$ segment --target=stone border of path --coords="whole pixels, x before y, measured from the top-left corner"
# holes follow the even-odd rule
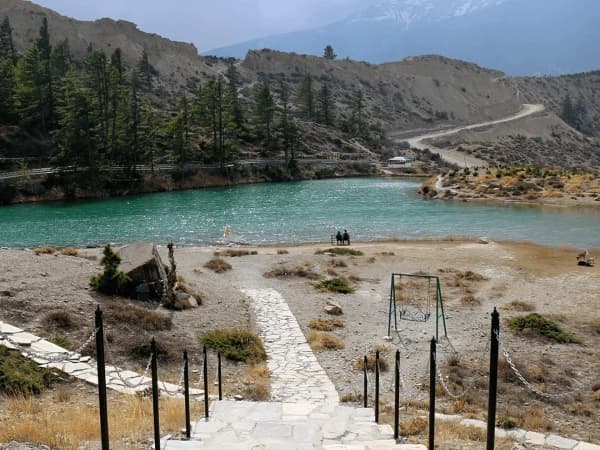
[[[600,450],[600,445],[593,444],[563,437],[553,434],[546,435],[542,433],[517,429],[506,430],[501,428],[496,428],[495,433],[496,437],[501,438],[509,438],[518,443],[532,445],[541,446],[545,448],[553,448],[571,450]],[[483,429],[487,429],[487,423],[480,420],[470,419],[466,419],[459,415],[448,415],[436,413],[436,419],[447,421],[458,422],[460,425]]]
[[[275,401],[306,403],[339,403],[339,395],[324,369],[322,368],[308,343],[296,319],[283,296],[277,291],[273,289],[248,289],[242,291],[248,299],[253,312],[259,333],[263,340],[268,357],[267,365],[270,372],[271,390],[271,399]]]
[[[30,358],[42,367],[54,368],[93,385],[98,385],[98,374],[95,360],[88,356],[83,356],[79,353],[72,352],[37,336],[4,322],[0,321],[0,344],[8,348],[20,351],[24,356],[29,357],[27,351],[35,353],[36,357]],[[117,366],[105,364],[107,388],[125,394],[133,394],[142,393],[151,388],[151,378],[144,376],[132,371],[119,369]],[[159,381],[159,388],[162,394],[172,397],[183,397],[179,392],[180,386],[173,384]],[[190,396],[202,396],[205,391],[198,389],[190,389]],[[59,356],[62,361],[58,362],[51,362]],[[14,346],[8,339],[18,344]],[[126,386],[128,384],[135,385],[135,387]]]

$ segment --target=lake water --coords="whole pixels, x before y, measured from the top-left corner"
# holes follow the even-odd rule
[[[528,206],[435,201],[426,201],[417,196],[418,181],[401,179],[354,178],[285,183],[261,184],[135,196],[83,202],[34,204],[0,207],[0,246],[17,247],[31,247],[42,244],[61,246],[78,246],[147,241],[165,243],[170,240],[180,244],[212,244],[221,238],[225,225],[231,225],[233,240],[257,244],[314,242],[325,241],[338,229],[348,228],[353,240],[371,240],[395,237],[402,239],[416,239],[455,236],[487,236],[493,239],[507,239],[555,245],[571,245],[579,247],[600,247],[600,210],[547,208]]]

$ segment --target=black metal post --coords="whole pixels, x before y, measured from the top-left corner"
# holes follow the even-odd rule
[[[207,362],[208,362],[206,345],[203,349],[203,374],[204,390],[205,416],[205,420],[208,421],[209,417],[209,401],[208,396],[209,398],[208,389],[208,371]]]
[[[152,385],[153,407],[154,428],[154,432],[155,450],[161,450],[160,441],[159,407],[158,371],[157,360],[157,351],[155,339],[153,338],[151,342],[151,350],[152,354],[151,363]]]
[[[95,314],[96,344],[96,353],[98,378],[99,400],[100,423],[101,439],[101,446],[102,450],[109,450],[109,435],[108,422],[107,399],[105,367],[104,342],[104,336],[102,312],[98,304]]]
[[[183,352],[184,366],[184,395],[185,409],[186,431],[186,435],[187,439],[191,439],[191,431],[190,408],[189,385],[189,363],[187,350]]]
[[[364,356],[363,377],[363,407],[366,408],[368,407],[368,360],[367,356]]]
[[[428,450],[435,450],[434,438],[435,436],[435,412],[436,390],[436,339],[432,337],[430,348],[430,384],[429,388],[430,392],[429,415],[429,435]]]
[[[375,370],[375,422],[379,424],[379,403],[380,377],[379,364],[380,354],[379,350],[376,351]]]
[[[217,355],[218,357],[218,388],[219,400],[222,400],[222,379],[221,360],[221,354],[219,351]]]
[[[497,388],[498,360],[498,356],[499,344],[498,340],[499,334],[499,313],[495,307],[492,314],[491,329],[491,341],[490,362],[489,385],[488,410],[487,439],[487,450],[494,450],[496,414]]]
[[[399,439],[399,400],[400,378],[400,351],[397,349],[395,359],[395,400],[394,409],[395,413],[394,420],[394,439],[397,440]]]

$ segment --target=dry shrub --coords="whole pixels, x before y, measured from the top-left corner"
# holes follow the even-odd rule
[[[223,260],[219,258],[214,258],[207,262],[204,266],[204,267],[209,269],[215,272],[216,273],[224,273],[230,270],[232,270],[232,266],[230,264]]]
[[[515,300],[507,304],[502,307],[503,309],[510,310],[526,312],[530,312],[536,310],[535,305],[532,304],[527,302]]]
[[[345,403],[362,403],[363,399],[363,398],[362,394],[356,393],[345,393],[340,396],[340,402]]]
[[[282,279],[296,277],[300,278],[304,278],[312,280],[316,280],[320,279],[320,275],[312,271],[310,267],[302,266],[297,266],[293,268],[289,268],[285,266],[281,266],[273,269],[263,274],[264,278],[277,278]]]
[[[343,268],[344,268],[348,267],[347,263],[344,260],[336,258],[337,259],[334,259],[330,260],[329,264],[334,267]]]
[[[170,330],[173,326],[171,317],[153,310],[148,309],[144,307],[125,302],[109,301],[104,304],[106,318],[112,323],[126,324],[127,326],[148,331],[159,331]]]
[[[64,330],[70,330],[74,329],[77,325],[76,321],[72,315],[72,314],[64,310],[58,311],[53,311],[46,314],[43,319],[44,324],[49,327],[58,328]]]
[[[338,318],[317,318],[310,321],[308,325],[309,328],[320,331],[332,331],[336,328],[340,328],[344,327],[344,321]]]
[[[320,331],[311,331],[308,336],[307,340],[309,344],[314,351],[323,350],[325,349],[330,350],[340,349],[344,348],[344,342],[333,334],[328,333]]]
[[[378,350],[380,354],[379,365],[382,372],[388,371],[389,367],[388,358],[390,354],[390,350],[386,347],[382,345],[378,345],[373,347],[368,351],[367,355],[367,370],[373,372],[375,371],[376,361],[376,354]],[[359,357],[354,363],[354,368],[357,370],[364,370],[364,357]]]
[[[237,249],[227,249],[223,251],[216,251],[214,254],[215,257],[225,256],[228,257],[239,257],[252,255],[256,255],[259,253],[256,251],[252,251]]]
[[[527,407],[523,414],[523,419],[520,427],[528,430],[547,431],[553,430],[552,424],[545,410],[536,406],[531,406]]]
[[[314,286],[318,291],[327,291],[336,293],[347,294],[353,293],[357,289],[351,285],[347,279],[343,277],[339,277],[327,280],[324,280]]]
[[[401,420],[399,424],[400,430],[400,434],[403,436],[417,436],[423,434],[428,428],[428,419],[421,417],[413,417],[413,418]]]
[[[269,399],[270,395],[269,382],[270,374],[266,364],[262,363],[252,364],[247,370],[247,379],[244,387],[243,394],[244,398],[254,401],[265,401]]]
[[[88,448],[91,442],[98,441],[99,435],[98,407],[93,403],[82,402],[71,404],[57,405],[55,399],[41,400],[35,397],[20,397],[2,398],[3,405],[8,414],[1,417],[0,442],[28,442],[38,445],[43,445],[64,450],[77,450],[81,448]],[[152,401],[135,396],[125,396],[112,401],[116,403],[109,410],[109,427],[112,443],[123,439],[140,444],[152,435]],[[185,420],[183,400],[167,399],[160,400],[161,431],[168,432],[178,431]]]
[[[70,247],[66,247],[68,248],[64,248],[61,250],[61,254],[67,256],[78,256],[78,250],[74,248]]]
[[[477,306],[481,304],[481,301],[473,296],[474,295],[466,295],[461,298],[461,304],[465,306]]]
[[[326,270],[327,275],[334,277],[336,277],[340,275],[334,270],[330,268]]]
[[[278,249],[277,252],[278,255],[282,255],[289,254],[289,251],[285,249]]]
[[[323,250],[317,250],[315,254],[319,255],[326,254],[342,256],[347,256],[345,255],[354,256],[362,256],[363,252],[359,250],[352,249],[347,247],[333,247],[335,248],[330,248]]]
[[[452,421],[436,421],[436,439],[440,442],[453,442],[457,440],[475,442],[486,442],[486,430],[481,428],[465,426]]]
[[[380,252],[379,255],[384,256],[395,256],[395,253],[390,251],[383,251],[385,252]]]
[[[39,246],[41,247],[34,248],[33,251],[36,255],[45,254],[53,254],[57,252],[57,248],[50,246]]]
[[[121,344],[125,349],[126,354],[140,363],[146,363],[151,354],[151,336],[138,334],[129,338]],[[157,357],[159,361],[167,362],[180,361],[182,352],[185,346],[185,344],[175,337],[164,335],[156,340]],[[111,361],[111,363],[116,363],[116,361]]]

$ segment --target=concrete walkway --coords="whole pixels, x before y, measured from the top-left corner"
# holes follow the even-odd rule
[[[18,350],[24,355],[44,367],[57,369],[67,374],[91,384],[98,385],[98,375],[96,367],[96,361],[88,356],[83,356],[79,353],[70,351],[12,325],[0,321],[0,344],[10,349]],[[132,371],[119,369],[115,366],[107,364],[105,367],[107,388],[125,394],[141,393],[151,388],[151,378],[144,376]],[[159,388],[163,395],[175,397],[180,396],[177,385],[159,381]],[[190,389],[190,395],[201,396],[204,391],[199,389]],[[91,336],[87,345],[94,345],[94,341]]]

